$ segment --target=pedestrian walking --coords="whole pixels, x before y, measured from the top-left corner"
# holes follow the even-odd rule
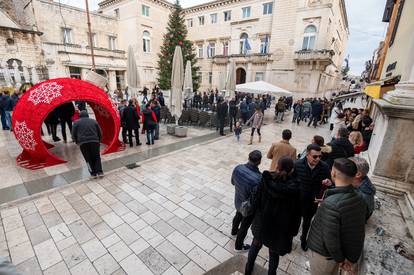
[[[240,104],[240,111],[243,123],[243,124],[247,124],[246,123],[249,118],[249,107],[247,103],[246,98],[244,98],[242,102]]]
[[[141,144],[139,137],[139,127],[140,129],[139,120],[139,116],[138,114],[135,106],[132,99],[130,99],[128,103],[128,106],[122,109],[122,114],[121,118],[122,126],[126,129],[128,136],[128,142],[131,148],[132,146],[133,148],[133,143],[132,138],[134,133],[136,144],[136,146],[140,146]]]
[[[248,258],[245,269],[245,274],[248,275],[252,274],[256,258],[263,245],[269,248],[269,261],[268,274],[275,275],[279,264],[279,257],[291,252],[293,237],[297,235],[299,229],[301,218],[299,192],[299,186],[292,176],[294,165],[294,161],[288,157],[283,157],[278,161],[277,170],[273,173],[266,171],[262,174],[263,179],[254,198],[253,206],[255,213],[251,228],[253,235],[253,240],[248,254]]]
[[[56,113],[59,119],[59,120],[61,127],[61,131],[64,143],[67,143],[66,126],[67,125],[71,133],[72,129],[72,120],[73,116],[75,113],[75,108],[72,102],[68,102],[61,105],[56,108]]]
[[[263,114],[261,111],[260,107],[258,105],[255,112],[246,123],[247,125],[251,124],[251,134],[250,138],[249,145],[252,145],[254,133],[256,130],[259,137],[259,144],[261,141],[261,134],[260,130],[263,123]]]
[[[235,98],[232,98],[229,103],[229,120],[230,132],[232,132],[233,126],[235,126],[237,121],[237,117],[238,109],[237,104]]]
[[[156,101],[152,101],[151,106],[151,108],[155,114],[156,118],[156,126],[154,134],[154,140],[159,140],[160,130],[159,131],[159,126],[161,118],[161,107],[160,107],[158,102]]]
[[[312,107],[311,103],[307,98],[303,104],[303,114],[302,121],[303,119],[306,123],[309,118],[310,120],[310,116],[312,111]]]
[[[242,132],[242,128],[240,122],[236,122],[235,128],[234,131],[236,138],[239,143],[240,140],[240,136]]]
[[[369,165],[367,161],[363,158],[359,157],[351,157],[350,160],[354,162],[357,168],[357,172],[354,181],[352,185],[358,193],[362,195],[367,207],[366,216],[366,221],[370,218],[375,208],[375,199],[376,189],[367,175],[369,171]]]
[[[309,233],[308,240],[308,246],[311,251],[310,256],[310,270],[312,275],[338,274],[339,268],[346,272],[354,273],[354,265],[358,260],[361,255],[364,243],[365,233],[366,206],[364,200],[354,189],[352,185],[357,169],[355,163],[348,159],[341,158],[335,160],[332,170],[332,179],[337,187],[327,190],[324,199],[318,208]]]
[[[278,122],[279,123],[283,121],[284,113],[286,110],[286,105],[283,99],[284,98],[280,98],[277,103],[275,107],[276,118],[276,122]]]
[[[148,102],[145,107],[145,109],[142,113],[143,132],[144,131],[146,131],[147,140],[146,144],[149,145],[153,145],[154,143],[154,132],[156,127],[157,121],[157,119],[155,113],[151,110],[151,106]]]
[[[272,160],[271,165],[269,171],[276,171],[277,169],[277,165],[280,159],[285,156],[290,158],[294,160],[296,160],[297,156],[297,151],[289,142],[292,136],[292,132],[288,129],[284,129],[282,133],[282,140],[276,143],[273,143],[269,150],[267,154],[267,158]]]
[[[301,100],[298,100],[293,106],[293,116],[292,123],[297,123],[298,126],[300,121],[303,115],[303,105]]]
[[[55,142],[57,142],[61,140],[57,135],[57,127],[59,123],[59,118],[58,118],[56,109],[54,109],[48,114],[44,122],[45,122],[48,132],[48,133],[52,135],[52,140]]]
[[[250,245],[244,244],[244,240],[247,234],[249,228],[254,218],[252,205],[253,195],[262,180],[262,176],[258,167],[261,162],[262,156],[261,151],[255,150],[249,153],[248,163],[239,165],[235,167],[232,173],[231,182],[235,187],[235,199],[234,199],[236,211],[235,217],[233,219],[232,223],[231,236],[236,237],[235,246],[235,252],[244,252],[249,251]]]
[[[1,118],[3,129],[4,130],[12,130],[12,120],[11,115],[13,108],[12,100],[9,94],[9,91],[6,90],[2,95],[0,98],[0,104]]]
[[[96,120],[89,118],[88,112],[85,110],[80,111],[80,118],[73,124],[72,133],[72,138],[75,143],[79,145],[82,154],[87,164],[89,172],[93,178],[103,177],[104,175],[102,168],[101,160],[100,155],[100,144],[102,137],[102,132],[100,127]]]
[[[320,147],[314,143],[307,146],[307,153],[306,157],[295,162],[295,175],[299,183],[300,190],[301,208],[302,224],[301,247],[305,252],[307,249],[307,234],[313,217],[317,209],[316,199],[321,197],[324,189],[331,184],[330,178],[331,176],[329,166],[324,162],[320,160],[322,156]]]
[[[323,111],[323,107],[319,100],[315,99],[312,104],[311,113],[312,116],[308,124],[309,127],[313,122],[313,125],[315,129],[317,125],[317,122],[321,120],[321,116]]]
[[[224,130],[225,120],[228,114],[228,107],[227,102],[220,98],[218,103],[217,106],[217,114],[218,124],[220,132],[220,135],[224,136]]]

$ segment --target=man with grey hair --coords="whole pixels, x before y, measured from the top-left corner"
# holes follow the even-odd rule
[[[376,188],[372,183],[367,175],[369,171],[369,165],[367,161],[363,158],[359,157],[350,157],[349,159],[355,163],[357,167],[358,171],[354,179],[353,185],[356,191],[361,194],[367,206],[367,213],[366,219],[367,221],[374,211],[374,205],[375,201],[374,197],[376,192]]]

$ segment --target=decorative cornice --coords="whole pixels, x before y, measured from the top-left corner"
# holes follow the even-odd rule
[[[252,18],[254,19],[249,19],[237,21],[234,21],[229,24],[233,25],[237,25],[242,24],[255,22],[259,21],[259,18]]]
[[[247,1],[248,0],[216,0],[207,3],[201,4],[191,7],[189,7],[183,10],[184,14],[185,14],[202,11],[204,10],[211,9],[224,6],[231,4],[236,3]]]
[[[4,26],[0,26],[0,30],[10,30],[14,32],[29,33],[35,34],[40,36],[43,35],[43,32],[42,32],[31,30],[19,28],[16,28]]]
[[[99,3],[98,4],[100,9],[103,8],[109,7],[110,6],[121,2],[126,0],[105,0]],[[167,1],[163,0],[147,0],[147,1],[155,3],[166,8],[171,9],[174,7],[174,4],[171,3]]]

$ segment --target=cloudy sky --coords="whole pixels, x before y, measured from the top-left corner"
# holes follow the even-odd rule
[[[386,31],[386,24],[381,22],[386,0],[345,0],[347,9],[350,33],[347,50],[350,60],[351,73],[358,75],[364,70],[365,61],[370,59],[373,52],[385,35]],[[202,3],[208,2],[208,0],[181,0],[182,7],[186,7]],[[60,0],[60,2],[80,7],[84,7],[84,0]],[[89,0],[89,3],[91,10],[98,8],[98,3],[102,0]],[[174,0],[167,0],[172,2]],[[59,2],[59,0],[54,1]]]

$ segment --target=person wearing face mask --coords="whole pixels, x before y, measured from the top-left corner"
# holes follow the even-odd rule
[[[333,184],[330,180],[331,176],[329,167],[325,162],[321,160],[322,155],[321,151],[321,147],[315,144],[309,144],[306,150],[306,157],[295,162],[295,175],[299,185],[300,189],[301,212],[302,220],[301,248],[305,251],[307,250],[307,234],[313,217],[317,209],[317,199],[321,198],[325,189]]]

